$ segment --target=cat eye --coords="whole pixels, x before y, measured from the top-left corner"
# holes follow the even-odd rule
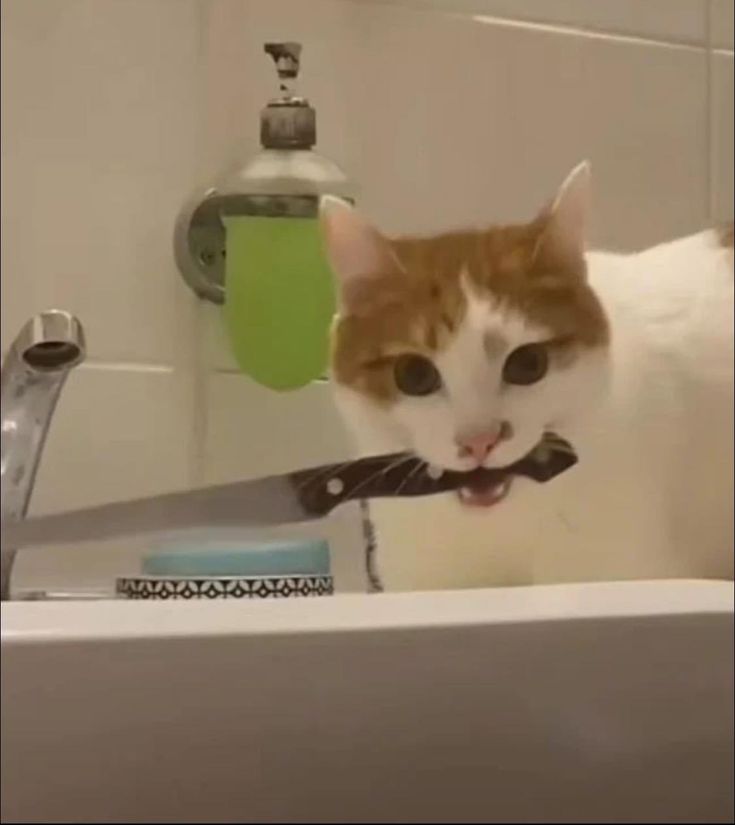
[[[427,358],[417,355],[406,355],[398,357],[394,363],[394,378],[396,385],[401,392],[409,396],[426,396],[432,394],[440,389],[442,383],[440,375],[433,363]]]
[[[503,365],[503,379],[507,384],[520,385],[531,385],[542,379],[548,371],[548,350],[543,344],[529,344],[520,347],[511,352]]]

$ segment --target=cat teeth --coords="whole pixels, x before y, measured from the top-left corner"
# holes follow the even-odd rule
[[[485,492],[480,492],[470,487],[463,487],[459,489],[458,494],[461,502],[468,505],[484,507],[491,506],[499,502],[506,496],[509,491],[511,483],[511,479],[506,479],[493,488]]]
[[[427,475],[433,480],[438,480],[442,476],[444,471],[442,468],[435,465],[429,465],[427,469]]]

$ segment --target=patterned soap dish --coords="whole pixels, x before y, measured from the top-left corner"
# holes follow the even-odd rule
[[[253,599],[321,596],[332,595],[334,591],[333,577],[329,575],[315,575],[300,574],[273,576],[157,576],[147,575],[117,578],[116,593],[118,598],[138,600],[205,599]]]

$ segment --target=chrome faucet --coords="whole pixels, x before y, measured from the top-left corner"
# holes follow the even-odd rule
[[[34,317],[25,324],[9,349],[0,374],[0,401],[2,425],[1,445],[0,510],[2,521],[23,519],[27,512],[48,430],[59,395],[70,370],[85,359],[84,329],[75,317],[61,310],[50,310]],[[18,548],[3,548],[0,557],[0,600],[8,600],[10,596],[10,579]]]

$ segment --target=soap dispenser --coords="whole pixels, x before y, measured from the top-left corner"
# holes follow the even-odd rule
[[[223,318],[238,366],[260,384],[275,390],[297,389],[324,375],[328,356],[328,330],[335,307],[333,278],[323,250],[318,225],[318,211],[320,196],[329,194],[353,201],[353,191],[348,179],[335,163],[314,151],[316,140],[316,112],[306,99],[296,93],[295,85],[300,70],[301,44],[292,42],[265,43],[265,51],[274,61],[278,79],[278,94],[260,111],[260,151],[242,167],[221,177],[212,187],[192,199],[178,216],[174,242],[177,263],[186,281],[202,297],[223,304]]]

